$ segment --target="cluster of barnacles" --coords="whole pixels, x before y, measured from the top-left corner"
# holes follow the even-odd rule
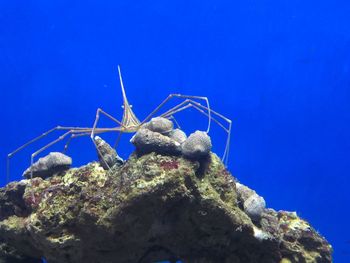
[[[142,154],[152,152],[162,153],[174,155],[182,155],[187,158],[192,159],[199,159],[208,155],[212,147],[211,138],[203,131],[197,131],[193,133],[188,137],[182,130],[178,128],[174,129],[174,125],[172,121],[166,118],[160,117],[155,117],[143,125],[132,138],[130,142],[135,145],[137,152]]]

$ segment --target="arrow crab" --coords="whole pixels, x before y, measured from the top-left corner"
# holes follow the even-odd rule
[[[7,182],[9,182],[10,176],[10,160],[14,155],[30,145],[56,131],[63,131],[65,132],[56,139],[50,142],[38,150],[31,154],[31,166],[33,165],[35,157],[36,157],[42,152],[55,144],[66,139],[68,139],[63,150],[66,151],[72,139],[82,136],[90,136],[98,152],[99,151],[94,139],[95,135],[110,132],[118,132],[118,138],[115,147],[117,147],[120,137],[123,133],[134,133],[138,131],[143,124],[147,122],[163,109],[166,104],[171,100],[175,98],[182,99],[182,101],[159,115],[157,116],[175,120],[174,115],[189,108],[193,108],[208,118],[208,122],[207,133],[209,133],[212,121],[219,125],[227,134],[226,144],[224,152],[221,160],[227,165],[229,153],[231,126],[231,120],[210,108],[208,97],[199,96],[176,94],[170,94],[142,121],[139,120],[134,113],[131,106],[128,101],[125,90],[121,73],[120,66],[118,66],[118,71],[123,100],[123,113],[122,120],[119,120],[100,108],[97,108],[95,120],[92,127],[77,127],[57,126],[47,131],[24,144],[7,155]],[[98,123],[101,115],[103,115],[116,123],[116,126],[112,128],[99,128]],[[204,106],[199,102],[205,102]],[[31,174],[31,178],[33,178],[33,174]]]

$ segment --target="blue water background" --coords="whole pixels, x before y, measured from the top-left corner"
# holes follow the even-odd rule
[[[333,245],[335,262],[350,262],[349,198],[350,176],[350,1],[331,1],[258,1],[254,0],[236,1],[43,1],[0,1],[0,74],[1,130],[0,150],[1,186],[5,183],[5,155],[35,136],[57,125],[92,126],[96,110],[99,106],[121,119],[121,95],[115,67],[121,65],[128,96],[137,115],[142,119],[170,93],[178,93],[207,96],[213,109],[232,119],[233,123],[229,169],[241,182],[249,186],[265,197],[268,207],[294,211],[307,220]],[[69,153],[76,167],[97,158],[89,138],[80,138],[72,143]],[[16,155],[12,163],[12,180],[19,179],[29,162],[30,154],[55,138],[58,133]],[[188,133],[197,129],[206,130],[206,119],[192,110],[178,115],[178,119]],[[225,133],[214,126],[211,134],[216,152],[222,154]],[[118,151],[125,159],[133,148],[128,142],[131,136],[124,136]],[[103,119],[100,126],[113,126],[113,123]],[[104,137],[112,142],[116,134]],[[62,150],[61,144],[50,149]]]

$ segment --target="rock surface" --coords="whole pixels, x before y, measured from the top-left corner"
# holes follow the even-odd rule
[[[206,164],[188,160],[179,156],[165,156],[151,152],[140,157],[134,154],[122,166],[106,171],[97,163],[92,163],[77,169],[71,169],[62,176],[54,176],[46,179],[38,178],[11,183],[0,189],[0,262],[40,262],[40,257],[45,257],[49,263],[76,263],[80,262],[95,263],[103,262],[114,263],[147,263],[168,260],[172,262],[179,260],[192,263],[243,263],[258,262],[263,263],[306,262],[331,262],[331,246],[305,221],[299,218],[295,213],[265,209],[258,222],[253,222],[243,209],[238,198],[235,179],[231,176],[215,154],[210,154]]]
[[[23,173],[23,177],[28,178],[28,180],[31,176],[36,177],[46,178],[69,169],[72,163],[72,159],[70,157],[59,152],[52,152],[46,156],[41,158],[30,167]]]

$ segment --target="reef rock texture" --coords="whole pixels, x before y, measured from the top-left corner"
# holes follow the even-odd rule
[[[93,263],[147,263],[165,260],[172,262],[180,261],[194,263],[242,263],[259,262],[263,263],[314,262],[322,263],[331,262],[331,245],[305,221],[301,219],[294,213],[264,208],[258,220],[253,221],[246,213],[237,193],[236,181],[226,169],[217,156],[211,153],[205,162],[192,161],[179,156],[168,156],[152,153],[140,156],[133,154],[122,166],[114,166],[112,170],[107,171],[98,163],[91,163],[83,167],[70,169],[60,176],[55,175],[44,180],[40,177],[11,183],[0,189],[0,262],[40,262],[40,257],[45,257],[49,263],[76,263],[80,262]]]

